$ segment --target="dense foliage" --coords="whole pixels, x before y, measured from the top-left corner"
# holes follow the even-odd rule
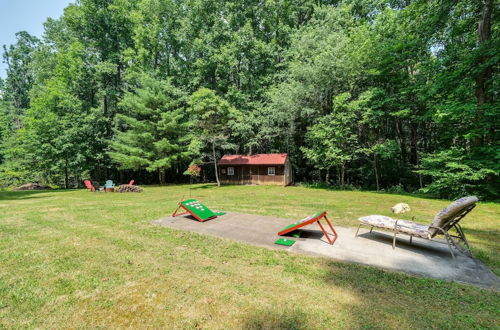
[[[205,164],[204,173],[214,178],[212,162],[224,153],[286,152],[290,154],[296,181],[321,181],[328,184],[381,190],[397,186],[408,191],[420,191],[449,198],[474,192],[484,198],[498,198],[500,166],[499,137],[500,109],[498,100],[500,49],[498,6],[493,0],[411,0],[295,1],[273,0],[214,1],[194,0],[79,0],[65,8],[62,18],[46,20],[44,36],[40,40],[24,32],[17,33],[17,43],[4,48],[4,60],[8,66],[6,79],[0,82],[0,183],[7,186],[28,180],[75,187],[84,178],[121,180],[126,174],[150,183],[183,180],[183,173],[190,164]]]

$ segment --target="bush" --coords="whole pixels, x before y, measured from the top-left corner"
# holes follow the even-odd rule
[[[488,157],[484,155],[480,157],[473,157],[467,154],[465,150],[460,148],[452,148],[447,150],[431,154],[425,155],[422,159],[420,168],[417,173],[431,177],[432,181],[419,191],[435,195],[444,198],[453,199],[469,195],[477,195],[483,197],[498,198],[498,187],[494,186],[495,179],[498,179],[498,167],[493,160],[493,157]]]

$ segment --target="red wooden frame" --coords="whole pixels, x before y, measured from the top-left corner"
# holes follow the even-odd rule
[[[338,237],[338,235],[330,222],[326,216],[327,212],[325,212],[327,211],[323,212],[318,216],[307,221],[297,224],[298,225],[282,230],[277,234],[281,236],[296,230],[307,225],[317,222],[320,228],[326,237],[329,243],[329,244],[333,245],[336,240]],[[332,240],[323,226],[320,221],[323,217],[332,231],[334,236],[333,240]]]
[[[218,216],[215,216],[205,219],[204,220],[200,218],[195,214],[192,212],[181,203],[177,204],[179,205],[174,212],[173,211],[172,217],[180,216],[181,215],[188,214],[192,215],[195,219],[201,222],[202,222],[216,218]],[[181,213],[177,213],[180,208],[183,208],[185,211]]]

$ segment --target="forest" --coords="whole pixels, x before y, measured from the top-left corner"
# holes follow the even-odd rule
[[[500,31],[498,22],[499,4],[493,0],[195,0],[79,0],[67,6],[60,18],[48,18],[40,39],[21,30],[14,44],[3,46],[3,60],[7,65],[7,76],[0,81],[0,187],[14,186],[28,182],[41,182],[65,188],[81,187],[84,179],[126,181],[134,178],[142,184],[184,182],[190,178],[184,174],[190,165],[201,165],[205,180],[214,180],[213,163],[224,154],[287,153],[291,156],[295,181],[338,188],[421,193],[448,199],[471,193],[492,201],[500,197],[499,93]]]

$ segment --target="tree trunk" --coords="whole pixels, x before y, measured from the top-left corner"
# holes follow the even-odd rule
[[[164,185],[165,183],[165,168],[161,167],[163,168],[159,168],[159,177],[160,185]]]
[[[493,0],[484,0],[481,15],[478,26],[478,40],[480,46],[489,41],[491,37],[491,19],[493,8]],[[488,91],[487,84],[491,78],[492,74],[491,64],[481,69],[476,78],[476,88],[475,93],[478,105],[480,106],[485,103],[489,102],[490,98]],[[488,61],[489,57],[488,55],[481,55],[478,61],[478,65],[482,66]]]
[[[68,189],[69,187],[69,185],[68,170],[67,165],[64,170],[65,174],[65,189]]]
[[[68,160],[66,157],[65,162],[64,174],[65,178],[64,179],[65,189],[68,189],[69,187],[69,182],[68,165]]]
[[[422,175],[420,172],[418,175],[419,179],[420,190],[421,189],[423,188],[423,180]],[[417,156],[417,168],[420,169],[420,161],[418,153]]]
[[[344,188],[345,178],[345,165],[343,162],[340,167],[340,184],[342,190]]]
[[[220,187],[220,183],[218,175],[217,161],[216,157],[215,148],[215,140],[212,140],[212,147],[214,163],[215,175],[216,180],[218,187]]]
[[[377,156],[375,152],[373,155],[373,165],[375,174],[376,182],[376,190],[379,191],[379,178],[377,166]]]
[[[340,170],[340,166],[336,166],[337,172],[337,183],[339,187],[341,184],[341,179]]]

